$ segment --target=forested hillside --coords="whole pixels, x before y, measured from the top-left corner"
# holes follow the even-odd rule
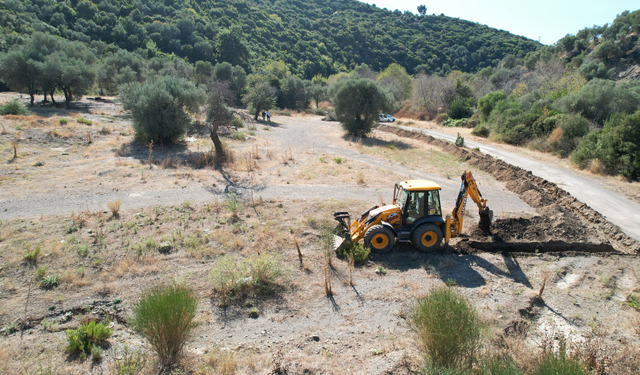
[[[453,70],[473,72],[488,66],[495,66],[507,54],[522,56],[539,47],[539,43],[479,24],[442,15],[416,15],[410,12],[390,11],[353,0],[330,1],[326,0],[299,1],[295,0],[216,1],[212,0],[135,0],[60,1],[48,0],[5,0],[0,6],[0,24],[4,38],[2,49],[15,42],[14,38],[40,31],[87,43],[99,51],[112,50],[114,46],[131,51],[145,49],[150,58],[160,52],[187,58],[192,64],[199,60],[215,62],[225,61],[249,70],[268,60],[283,60],[294,74],[309,79],[319,73],[326,77],[339,71],[350,70],[363,62],[378,72],[394,62],[401,65],[411,74],[423,69],[427,73],[446,74]]]

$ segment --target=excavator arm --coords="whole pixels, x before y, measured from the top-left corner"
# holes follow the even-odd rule
[[[467,199],[469,195],[478,206],[480,219],[479,226],[482,231],[486,233],[490,232],[490,227],[493,216],[493,212],[487,207],[487,200],[483,198],[478,188],[474,178],[470,172],[465,171],[461,176],[462,182],[461,188],[457,198],[456,203],[451,215],[447,215],[445,223],[445,244],[449,242],[450,238],[459,235],[462,230],[463,223]]]

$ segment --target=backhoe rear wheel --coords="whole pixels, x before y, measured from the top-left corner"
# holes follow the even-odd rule
[[[364,240],[364,246],[370,249],[374,253],[386,253],[390,251],[393,247],[395,242],[395,237],[393,231],[389,228],[383,225],[374,225],[365,233]]]
[[[440,248],[442,244],[442,232],[438,226],[434,224],[423,224],[418,227],[412,234],[412,243],[416,249],[422,252],[428,252],[436,250]]]

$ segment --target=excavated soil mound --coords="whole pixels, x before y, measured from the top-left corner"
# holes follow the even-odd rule
[[[478,231],[472,232],[471,239],[461,246],[486,251],[561,251],[604,252],[617,251],[632,254],[640,253],[640,242],[628,236],[616,225],[605,219],[602,215],[581,202],[553,183],[534,175],[530,172],[475,150],[458,147],[451,143],[428,135],[381,124],[377,129],[401,136],[420,140],[440,148],[449,153],[488,173],[498,180],[506,182],[506,188],[519,195],[521,199],[534,208],[541,216],[530,219],[505,219],[495,220],[491,229],[491,236]]]

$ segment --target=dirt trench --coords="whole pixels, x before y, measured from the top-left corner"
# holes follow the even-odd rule
[[[381,125],[376,129],[405,137],[416,139],[438,147],[451,154],[488,173],[499,181],[505,181],[507,189],[519,195],[520,198],[536,210],[540,216],[529,219],[519,218],[494,220],[490,236],[478,230],[473,231],[468,241],[459,242],[461,250],[502,251],[549,252],[575,251],[588,253],[601,252],[620,252],[630,254],[640,254],[640,242],[628,236],[616,225],[610,222],[606,218],[553,183],[534,175],[530,172],[475,150],[458,147],[451,143],[428,135],[396,128],[391,126]]]

